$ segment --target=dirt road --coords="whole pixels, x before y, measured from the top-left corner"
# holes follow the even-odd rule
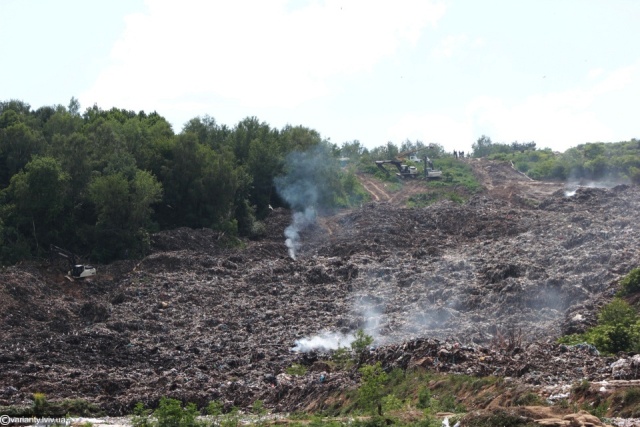
[[[331,372],[332,381],[318,386],[316,369],[327,369],[322,355],[297,352],[301,342],[342,342],[360,327],[376,339],[373,356],[390,366],[418,365],[441,372],[506,376],[535,387],[612,379],[610,361],[579,349],[568,351],[553,342],[562,332],[580,332],[596,320],[598,309],[613,295],[618,279],[640,264],[640,231],[636,226],[640,212],[640,188],[625,186],[608,189],[581,189],[572,197],[564,197],[561,184],[536,184],[504,164],[467,159],[487,190],[460,204],[445,200],[424,208],[405,209],[407,196],[426,189],[421,181],[406,181],[399,190],[361,175],[375,201],[325,218],[300,231],[294,260],[285,246],[285,232],[292,224],[292,212],[276,208],[264,222],[264,234],[237,247],[221,246],[218,234],[210,229],[176,229],[152,235],[152,252],[142,260],[120,262],[98,267],[98,275],[92,281],[70,282],[63,280],[54,266],[33,262],[0,269],[0,405],[23,404],[39,391],[51,399],[84,399],[114,414],[130,413],[136,401],[154,404],[163,395],[206,406],[213,399],[248,408],[257,398],[279,411],[297,411],[333,391],[356,386],[349,372]],[[306,375],[295,379],[286,373],[293,364],[304,364],[309,369]],[[518,353],[507,353],[500,346],[511,339],[518,344]],[[622,379],[638,379],[640,372],[631,369]]]
[[[546,182],[534,180],[514,169],[510,163],[496,161],[481,158],[459,160],[469,165],[486,193],[492,197],[515,203],[535,205],[558,190],[564,188],[564,182]],[[358,174],[359,181],[371,195],[374,202],[387,202],[395,206],[405,206],[407,201],[411,196],[429,191],[422,179],[403,180],[393,184],[379,180],[370,174]]]
[[[533,180],[524,174],[514,169],[510,162],[502,162],[490,160],[484,158],[474,159],[461,159],[471,167],[476,177],[489,194],[494,197],[509,201],[529,201],[536,204],[560,189],[565,187],[564,182],[546,182]]]

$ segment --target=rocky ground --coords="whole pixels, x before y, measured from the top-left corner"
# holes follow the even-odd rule
[[[446,200],[425,208],[402,208],[407,196],[425,191],[420,182],[407,182],[400,193],[389,193],[382,183],[362,176],[363,183],[375,195],[374,201],[359,208],[318,218],[299,232],[300,240],[292,259],[284,241],[284,231],[292,222],[292,212],[277,208],[265,221],[267,235],[238,249],[222,248],[220,236],[210,230],[180,229],[153,235],[153,252],[141,261],[126,261],[98,267],[98,277],[82,281],[68,281],[55,264],[31,263],[0,269],[0,405],[29,404],[33,392],[45,392],[50,399],[81,398],[97,404],[113,415],[129,413],[136,402],[154,403],[163,395],[203,404],[218,398],[245,407],[258,398],[276,410],[287,411],[313,406],[333,391],[355,386],[357,378],[347,373],[330,373],[330,381],[317,383],[318,370],[327,370],[322,349],[349,342],[354,331],[363,327],[375,340],[369,359],[400,367],[419,366],[443,372],[504,376],[531,385],[551,397],[582,378],[592,381],[637,380],[636,360],[600,357],[588,346],[568,347],[554,344],[555,338],[566,332],[578,332],[595,323],[596,310],[611,299],[619,279],[640,264],[640,188],[624,185],[608,188],[573,187],[532,181],[505,164],[467,159],[487,190],[461,205]],[[312,367],[304,377],[289,377],[284,371],[296,362]]]

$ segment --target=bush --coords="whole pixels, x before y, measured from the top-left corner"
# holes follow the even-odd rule
[[[307,371],[307,368],[303,365],[299,364],[293,364],[285,370],[288,375],[300,376],[304,376]]]
[[[142,402],[138,402],[135,406],[133,412],[134,414],[132,418],[132,427],[151,427],[153,424],[149,417],[151,410],[145,408]]]
[[[33,404],[33,410],[34,414],[38,417],[42,417],[45,413],[49,405],[46,399],[46,395],[43,393],[34,393],[33,396],[34,403]]]
[[[332,353],[331,359],[337,369],[346,369],[350,367],[353,363],[350,350],[345,347],[340,347]]]
[[[193,427],[197,425],[196,421],[196,417],[198,414],[197,408],[194,403],[190,403],[184,408],[179,400],[163,397],[160,401],[158,408],[154,412],[154,416],[156,417],[158,427]]]
[[[611,302],[604,307],[599,315],[599,320],[598,325],[590,329],[583,334],[576,334],[563,337],[557,341],[570,345],[585,342],[594,345],[599,351],[611,354],[623,351],[637,351],[640,347],[640,320],[635,310],[627,303],[620,298],[614,298]]]
[[[397,410],[402,409],[403,405],[403,401],[398,398],[395,394],[390,394],[383,397],[382,400],[382,407],[384,412]]]
[[[543,405],[544,401],[537,393],[530,392],[516,398],[514,402],[516,406],[526,406]]]
[[[382,407],[383,387],[387,380],[387,374],[382,368],[381,363],[378,362],[374,365],[366,365],[359,369],[362,376],[362,383],[358,390],[358,399],[361,407],[370,410],[372,414],[375,414],[377,409],[377,415],[382,415]]]
[[[429,388],[428,387],[424,387],[419,390],[418,397],[417,407],[420,409],[425,409],[430,407],[431,405],[431,392]]]
[[[640,291],[640,268],[635,268],[621,280],[620,285],[621,283],[621,292],[625,295],[632,294]]]
[[[363,329],[358,329],[355,335],[355,340],[351,343],[351,347],[359,361],[361,361],[365,353],[368,351],[369,347],[374,341],[372,337],[364,333]]]
[[[223,413],[224,407],[223,403],[219,401],[210,401],[206,409],[206,412],[208,415],[215,416],[221,415]]]

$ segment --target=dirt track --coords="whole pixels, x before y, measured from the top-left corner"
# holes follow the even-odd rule
[[[640,189],[623,185],[612,189],[578,189],[574,196],[566,198],[561,184],[534,183],[505,164],[467,159],[488,189],[462,205],[444,201],[420,210],[403,208],[403,196],[423,189],[418,182],[407,183],[401,193],[389,193],[381,183],[365,179],[367,190],[376,194],[378,201],[322,219],[300,232],[300,247],[293,261],[284,244],[284,231],[291,223],[291,212],[278,208],[266,221],[267,235],[241,249],[221,249],[217,235],[210,230],[174,230],[153,236],[154,252],[140,262],[121,262],[99,267],[99,276],[93,281],[69,283],[53,265],[25,264],[0,270],[0,299],[4,306],[0,322],[0,404],[28,403],[32,392],[44,392],[51,398],[83,398],[101,405],[111,413],[129,413],[135,401],[155,402],[165,394],[203,405],[216,398],[247,406],[258,397],[277,410],[295,410],[318,401],[333,390],[355,385],[355,377],[348,373],[332,373],[332,381],[319,387],[313,380],[318,372],[296,379],[283,374],[293,362],[313,365],[316,356],[291,350],[302,341],[330,331],[344,342],[360,326],[376,338],[376,350],[369,356],[391,366],[422,366],[442,371],[510,376],[530,385],[553,386],[586,378],[592,380],[637,378],[633,370],[613,372],[610,359],[596,357],[587,349],[563,349],[552,341],[563,332],[580,331],[594,322],[597,309],[611,297],[618,279],[640,263],[640,231],[636,226],[640,209]],[[508,353],[503,344],[510,339],[521,351]],[[440,357],[443,350],[456,357]]]
[[[468,164],[471,168],[487,194],[494,198],[518,204],[527,203],[534,205],[538,203],[555,192],[565,187],[564,183],[535,181],[514,169],[511,164],[504,162],[495,162],[484,159],[469,159],[459,160]],[[371,196],[373,202],[387,202],[394,206],[402,207],[406,205],[408,199],[412,196],[428,191],[423,181],[410,179],[401,181],[399,187],[391,189],[389,184],[378,180],[373,176],[366,174],[359,174],[358,179]]]

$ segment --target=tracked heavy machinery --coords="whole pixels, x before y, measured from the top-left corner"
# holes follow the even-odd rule
[[[84,278],[96,275],[96,268],[90,265],[86,265],[78,263],[78,256],[67,250],[54,245],[50,245],[50,257],[52,262],[54,258],[62,258],[68,260],[69,269],[68,273],[69,278],[78,279]]]
[[[389,170],[383,166],[386,164],[390,164],[396,167],[398,171],[396,174],[399,178],[418,178],[423,177],[426,179],[438,179],[442,177],[442,171],[434,169],[432,161],[426,156],[424,158],[424,172],[420,172],[417,167],[404,164],[398,160],[381,160],[375,161],[377,167],[383,171],[388,177],[391,174]]]
[[[398,171],[396,175],[401,178],[416,178],[419,176],[419,172],[415,166],[410,166],[402,163],[402,162],[394,160],[378,160],[380,161],[375,161],[376,165],[388,176],[391,174],[388,169],[383,166],[386,164],[390,164],[395,166]]]

